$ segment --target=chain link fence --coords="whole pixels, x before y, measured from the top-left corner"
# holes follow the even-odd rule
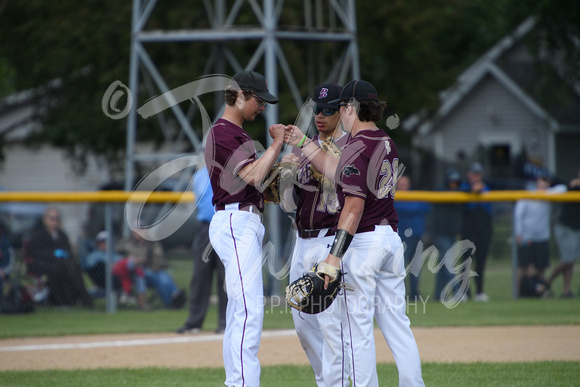
[[[87,307],[113,314],[121,303],[129,307],[181,308],[185,303],[185,293],[176,301],[175,291],[187,287],[192,269],[190,254],[191,242],[197,227],[192,195],[172,192],[141,196],[123,192],[65,193],[12,193],[0,195],[0,217],[2,248],[0,266],[4,299],[20,284],[22,289],[19,302],[28,305],[47,307]],[[550,228],[556,220],[561,203],[580,203],[580,191],[551,195],[527,191],[494,191],[478,195],[455,192],[397,191],[397,204],[414,203],[428,204],[423,214],[425,225],[422,230],[406,225],[406,214],[401,209],[399,233],[408,251],[407,270],[411,279],[414,271],[451,269],[472,258],[470,269],[479,275],[472,277],[474,294],[485,292],[485,262],[491,260],[511,260],[513,269],[513,298],[517,297],[517,249],[514,233],[514,203],[524,198],[550,203]],[[174,285],[165,290],[156,288],[147,271],[163,271]],[[453,246],[465,239],[474,245],[469,245],[447,265],[442,260]],[[167,222],[175,203],[181,200],[188,205],[179,209],[182,214],[179,226]],[[137,233],[149,248],[138,249],[122,248],[123,241],[131,238]],[[559,259],[559,252],[552,233],[549,241],[551,261]],[[474,204],[487,204],[491,210],[488,221],[486,210],[469,214],[470,206],[477,209]],[[275,249],[286,261],[291,255],[291,245]],[[165,230],[162,239],[155,236],[155,227]],[[127,224],[136,225],[139,232],[132,234]],[[145,285],[145,302],[139,299]],[[270,211],[275,206],[270,203],[265,211]],[[281,225],[265,225],[270,229]],[[294,232],[290,227],[285,227],[288,233]],[[137,221],[128,219],[132,215]]]

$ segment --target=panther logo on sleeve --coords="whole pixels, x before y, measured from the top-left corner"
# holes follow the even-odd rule
[[[342,172],[344,176],[349,177],[354,174],[355,175],[360,175],[360,172],[358,168],[357,169],[353,163],[352,165],[351,165],[344,167]]]

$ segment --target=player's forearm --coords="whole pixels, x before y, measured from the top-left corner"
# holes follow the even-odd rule
[[[333,242],[333,244],[329,254],[324,262],[336,268],[340,268],[341,266],[340,261],[344,256],[359,225],[364,209],[364,200],[360,198],[352,196],[345,196],[345,204],[341,212],[338,224],[338,231]],[[325,284],[324,288],[326,289],[330,280],[329,276],[325,276]]]
[[[305,157],[306,157],[317,170],[322,172],[327,179],[334,180],[336,170],[338,166],[338,158],[328,154],[318,146],[309,138],[296,126],[290,124],[291,133],[288,137],[287,142],[291,145],[300,148]]]
[[[240,171],[239,176],[247,183],[253,186],[259,186],[272,168],[284,144],[283,139],[275,139],[271,146],[267,149],[261,157],[245,167]]]
[[[364,211],[364,200],[360,198],[352,196],[346,196],[344,208],[342,209],[338,224],[338,229],[343,229],[347,231],[350,235],[355,235],[363,213]]]

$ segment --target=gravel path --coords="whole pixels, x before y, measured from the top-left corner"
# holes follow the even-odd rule
[[[0,371],[11,370],[68,369],[143,367],[222,367],[222,335],[203,333],[195,335],[168,334],[155,334],[107,335],[34,338],[0,340]],[[413,328],[421,355],[422,362],[515,362],[557,360],[580,361],[580,326],[518,326],[512,327],[473,327]],[[264,331],[259,355],[262,365],[287,364],[308,364],[294,331],[290,330]],[[375,330],[378,362],[393,362],[392,356],[380,332]]]

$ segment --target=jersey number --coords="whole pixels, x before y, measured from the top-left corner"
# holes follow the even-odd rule
[[[396,187],[396,181],[399,162],[398,158],[394,158],[392,163],[388,160],[384,160],[381,166],[380,177],[377,197],[380,199],[385,198],[390,194],[392,199],[394,199]]]
[[[338,197],[336,193],[337,192],[333,192],[323,189],[319,203],[317,207],[317,211],[323,212],[327,212],[331,214],[335,214],[338,210],[339,203],[338,202]]]

